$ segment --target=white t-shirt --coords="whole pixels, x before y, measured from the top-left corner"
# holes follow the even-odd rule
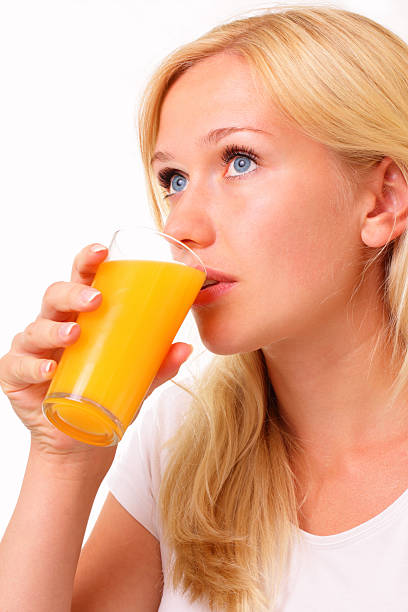
[[[277,612],[408,612],[408,489],[383,512],[359,526],[338,534],[326,536],[316,536],[300,530],[300,541],[292,552],[291,565],[286,584],[281,593],[281,598]],[[159,612],[209,612],[209,607],[202,603],[190,603],[187,596],[172,590],[167,577],[170,552],[161,540],[161,530],[156,507],[156,503],[161,477],[165,464],[167,450],[161,450],[161,446],[176,430],[192,398],[187,392],[172,384],[159,388],[146,399],[135,422],[128,429],[119,445],[114,461],[106,477],[108,488],[125,509],[160,541],[164,579],[164,590]]]

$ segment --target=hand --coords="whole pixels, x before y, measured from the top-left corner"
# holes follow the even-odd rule
[[[97,447],[75,440],[51,425],[42,413],[42,405],[57,365],[65,347],[74,344],[79,338],[81,331],[79,326],[76,322],[79,312],[89,312],[97,309],[102,302],[103,296],[91,287],[98,267],[108,254],[108,248],[97,251],[91,250],[93,245],[89,245],[79,252],[74,261],[72,269],[71,282],[56,282],[49,286],[44,295],[40,313],[35,320],[13,338],[10,351],[0,359],[0,386],[9,399],[16,414],[31,433],[32,446],[41,453],[54,456],[67,457],[89,461],[90,457],[107,458],[110,465],[116,451],[116,447]],[[180,367],[191,353],[191,347],[183,343],[175,343],[171,347],[145,397],[151,394],[153,390],[177,374]],[[47,364],[51,364],[51,370],[46,370]]]

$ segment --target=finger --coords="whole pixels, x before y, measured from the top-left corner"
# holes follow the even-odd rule
[[[178,372],[182,364],[186,361],[193,351],[193,347],[185,343],[179,342],[171,345],[171,346],[156,375],[156,386],[158,386],[175,376]]]
[[[97,243],[89,245],[82,249],[76,256],[74,260],[71,275],[71,282],[80,283],[90,285],[92,284],[95,274],[100,263],[105,259],[108,254],[108,249],[103,245]]]
[[[169,350],[154,379],[146,393],[143,399],[145,400],[155,389],[175,376],[178,372],[181,366],[193,352],[193,346],[182,342],[178,342],[171,345]],[[137,412],[130,424],[134,422],[138,414]]]
[[[101,304],[102,296],[100,292],[95,289],[82,284],[60,281],[49,286],[44,295],[40,314],[37,319],[42,318],[57,321],[64,321],[71,320],[76,316],[78,312],[93,310]]]
[[[30,355],[26,355],[18,356],[8,353],[0,360],[0,384],[3,392],[7,394],[22,390],[29,385],[43,382],[51,378],[57,365],[54,360],[40,359]],[[47,366],[51,363],[51,368],[47,371]]]
[[[14,337],[12,344],[12,350],[16,353],[21,354],[28,353],[36,355],[41,355],[45,351],[58,348],[64,348],[77,340],[80,335],[80,326],[75,322],[61,323],[48,320],[48,319],[39,318],[29,325],[25,330]]]

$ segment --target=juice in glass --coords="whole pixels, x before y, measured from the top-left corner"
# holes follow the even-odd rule
[[[205,279],[204,271],[177,262],[132,260],[103,261],[99,266],[92,285],[102,293],[102,303],[94,312],[79,313],[77,321],[81,329],[81,335],[75,344],[65,348],[43,405],[43,412],[53,424],[69,435],[88,443],[105,446],[113,445],[122,437],[125,430],[133,420],[144,397]]]

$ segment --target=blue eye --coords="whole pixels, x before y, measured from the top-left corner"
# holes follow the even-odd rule
[[[244,172],[249,169],[250,165],[251,165],[251,161],[249,158],[243,157],[239,157],[234,160],[233,166],[234,168],[237,172]]]
[[[179,174],[174,174],[170,181],[170,189],[172,189],[176,192],[182,191],[185,188],[187,181],[185,177]]]
[[[175,193],[183,191],[187,183],[187,179],[182,175],[177,172],[171,168],[165,168],[159,172],[158,176],[159,182],[164,191],[164,197],[169,197]]]
[[[229,166],[228,172],[225,177],[230,178],[248,173],[254,171],[258,166],[258,157],[251,147],[232,145],[228,145],[223,153],[222,157],[224,164]],[[229,162],[233,162],[231,166]]]

